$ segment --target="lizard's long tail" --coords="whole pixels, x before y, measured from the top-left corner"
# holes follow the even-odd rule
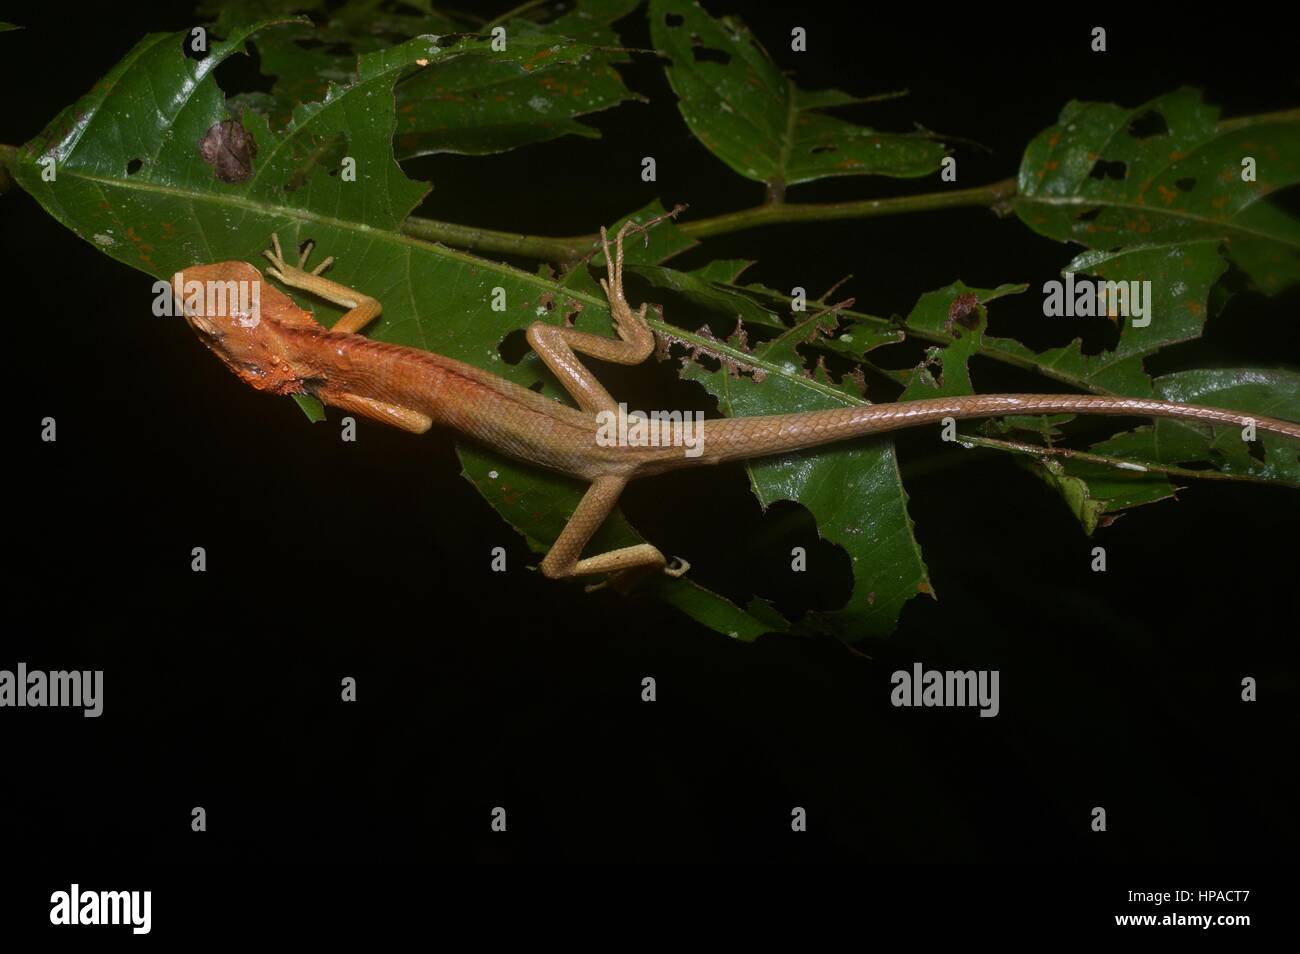
[[[704,458],[713,461],[735,460],[787,452],[866,435],[939,422],[944,418],[967,419],[1019,414],[1039,415],[1061,413],[1170,418],[1244,428],[1253,422],[1257,430],[1276,433],[1300,440],[1300,424],[1210,407],[1146,399],[1089,395],[992,394],[941,398],[789,414],[708,420],[704,429]]]

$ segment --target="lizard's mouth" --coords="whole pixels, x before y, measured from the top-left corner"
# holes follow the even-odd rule
[[[216,324],[206,317],[199,315],[194,315],[187,312],[186,319],[193,329],[200,334],[206,337],[216,339],[220,337],[221,333]]]

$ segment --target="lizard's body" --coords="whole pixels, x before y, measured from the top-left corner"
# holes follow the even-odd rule
[[[871,434],[941,421],[1015,414],[1075,413],[1164,417],[1254,428],[1300,439],[1300,424],[1213,408],[1154,400],[1088,395],[1007,394],[962,396],[769,416],[706,420],[696,436],[699,453],[688,454],[665,433],[661,446],[600,441],[600,413],[618,410],[611,397],[577,358],[575,351],[630,365],[648,358],[655,340],[644,318],[645,306],[633,314],[622,293],[621,275],[623,232],[619,233],[615,257],[606,250],[610,279],[605,287],[620,340],[538,323],[530,326],[527,339],[579,404],[575,409],[470,365],[426,351],[373,341],[355,333],[380,313],[379,302],[319,276],[328,260],[311,273],[285,264],[276,241],[270,274],[351,309],[329,331],[289,298],[265,282],[256,267],[242,261],[195,266],[174,277],[176,296],[183,301],[186,282],[261,282],[259,320],[252,322],[240,314],[207,315],[187,303],[186,318],[207,345],[249,385],[278,393],[313,393],[323,402],[419,433],[439,424],[516,459],[590,481],[591,488],[541,566],[548,576],[569,576],[666,566],[660,551],[646,543],[579,561],[580,551],[614,505],[626,481],[674,469],[784,453]]]

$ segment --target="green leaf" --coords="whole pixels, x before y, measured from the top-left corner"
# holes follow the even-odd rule
[[[558,322],[581,305],[578,326],[607,335],[613,330],[604,298],[458,251],[409,239],[395,230],[427,188],[407,178],[393,159],[394,83],[424,59],[435,60],[441,52],[428,37],[360,57],[353,83],[329,86],[323,101],[299,105],[288,128],[275,133],[258,113],[244,111],[241,125],[258,147],[241,181],[221,181],[199,149],[211,129],[231,117],[213,75],[216,66],[241,49],[260,24],[233,30],[199,63],[181,54],[183,33],[147,35],[100,83],[20,150],[14,176],[55,218],[110,256],[163,280],[192,264],[236,260],[258,263],[273,231],[288,248],[313,238],[321,255],[336,255],[330,278],[380,297],[385,311],[366,333],[378,340],[431,350],[486,369],[528,387],[542,381],[556,397],[553,380],[533,353],[513,366],[502,358],[497,344],[538,318]],[[552,539],[558,528],[553,517],[577,504],[578,489],[519,465],[501,463],[495,483],[485,484],[471,454],[465,469],[506,519],[532,541]],[[782,628],[769,612],[760,619],[690,582],[666,579],[655,590],[706,624],[750,637],[764,627]],[[358,172],[355,183],[317,161],[334,138],[341,136]],[[329,326],[342,309],[294,292],[294,297]],[[493,288],[504,289],[508,309],[492,309]],[[43,158],[55,159],[55,180],[43,180]],[[491,493],[488,487],[534,488],[535,493]],[[633,539],[619,517],[608,532]],[[537,500],[548,500],[548,512],[538,511]]]
[[[534,552],[544,554],[563,527],[585,488],[578,481],[548,472],[520,466],[491,451],[463,442],[457,446],[464,474],[494,508],[511,520]],[[787,621],[769,607],[758,605],[747,611],[684,577],[675,580],[662,575],[643,584],[644,590],[681,610],[693,618],[723,634],[747,641],[769,632],[779,632],[789,627]],[[596,553],[644,542],[619,511],[615,512],[600,528],[585,552]],[[526,515],[517,524],[511,515]]]
[[[1043,457],[1031,459],[1021,458],[1023,466],[1058,492],[1090,537],[1099,526],[1106,526],[1123,510],[1173,497],[1175,490],[1163,476],[1151,472],[1127,471],[1096,463]]]
[[[711,281],[701,275],[657,266],[631,266],[627,271],[647,280],[653,287],[674,292],[685,299],[703,307],[725,314],[738,320],[754,325],[785,330],[785,324],[775,313],[757,302],[751,297],[720,282]]]
[[[1073,240],[1090,248],[1109,249],[1133,245],[1168,245],[1191,241],[1222,240],[1233,259],[1261,290],[1272,292],[1300,280],[1300,222],[1267,200],[1274,192],[1300,182],[1300,121],[1292,117],[1247,124],[1220,124],[1217,108],[1205,105],[1196,91],[1184,89],[1162,96],[1133,109],[1102,103],[1070,102],[1062,112],[1058,124],[1042,132],[1027,147],[1020,170],[1015,212],[1033,229],[1058,240]],[[1255,179],[1243,182],[1243,161],[1254,159]]]
[[[802,91],[781,72],[743,23],[734,17],[712,18],[699,4],[685,0],[651,0],[649,7],[651,35],[656,48],[667,53],[672,63],[664,68],[688,127],[701,143],[740,175],[776,188],[833,176],[868,175],[919,177],[935,172],[947,151],[923,134],[886,134],[827,115],[826,109],[870,101],[835,90]]]
[[[311,423],[317,423],[327,420],[323,404],[314,396],[307,394],[297,394],[291,396]]]
[[[256,40],[263,73],[276,78],[271,97],[250,102],[271,114],[273,123],[287,117],[295,103],[322,95],[325,80],[346,82],[358,54],[376,51],[422,34],[455,34],[439,39],[446,53],[429,67],[398,84],[395,150],[399,159],[438,153],[489,154],[572,134],[596,139],[600,132],[576,119],[638,97],[627,89],[613,64],[627,60],[626,55],[609,48],[621,43],[609,24],[630,12],[636,0],[585,0],[546,24],[517,16],[501,26],[506,31],[504,51],[494,49],[491,35],[462,35],[469,27],[461,18],[432,11],[397,13],[377,0],[343,6],[320,27],[293,27],[266,32]]]
[[[988,347],[1027,357],[1052,376],[1092,391],[1149,397],[1153,386],[1143,364],[1145,357],[1168,345],[1198,338],[1202,334],[1209,305],[1210,290],[1227,268],[1215,239],[1160,245],[1136,245],[1117,252],[1084,252],[1066,267],[1065,273],[1074,273],[1076,291],[1086,276],[1117,283],[1150,282],[1146,316],[1097,315],[1092,318],[1045,314],[1044,320],[1069,326],[1071,322],[1110,320],[1119,326],[1119,340],[1115,347],[1091,355],[1083,353],[1081,339],[1075,338],[1070,344],[1036,354],[1011,339],[989,339]],[[1070,284],[1059,282],[1063,304]],[[1051,298],[1044,285],[1045,299]]]
[[[623,43],[610,25],[630,13],[640,0],[579,0],[558,17],[541,23],[530,18],[533,14],[513,17],[507,24],[507,52],[524,47],[529,55],[508,60],[492,51],[464,59],[439,72],[420,75],[399,88],[399,126],[396,147],[399,158],[442,152],[480,154],[503,151],[569,134],[599,139],[600,131],[576,119],[630,101],[646,101],[628,89],[614,66],[630,59],[616,49]]]
[[[822,537],[844,548],[850,558],[855,586],[843,609],[810,612],[798,625],[799,630],[828,633],[849,642],[890,633],[904,604],[919,593],[933,592],[912,527],[891,441],[882,438],[821,448],[815,455],[794,454],[745,462],[752,489],[764,509],[779,500],[793,500],[805,506],[815,518]],[[840,322],[833,312],[822,311],[801,317],[791,328],[744,293],[661,267],[638,267],[635,272],[661,288],[672,288],[696,303],[728,315],[757,314],[755,322],[766,334],[779,329],[778,335],[750,348],[743,322],[725,342],[682,333],[676,338],[689,346],[681,377],[699,382],[718,399],[720,411],[727,416],[753,416],[866,404],[855,381],[834,382],[820,362],[809,371],[798,349],[836,331]],[[718,361],[718,369],[712,371],[697,359],[701,354]]]
[[[661,202],[656,199],[641,209],[618,220],[606,230],[611,244],[623,225],[629,221],[641,225],[656,220],[660,220],[653,228],[632,232],[627,238],[624,245],[625,272],[631,272],[637,264],[657,265],[700,244],[680,230],[672,219],[663,220],[666,211]],[[591,294],[603,297],[604,293],[587,264],[591,264],[600,274],[605,272],[606,260],[603,250],[597,250],[590,259],[577,262],[562,278],[561,283],[567,288],[586,291]]]
[[[904,323],[909,330],[941,331],[952,338],[952,344],[933,350],[930,360],[936,360],[940,366],[939,377],[935,378],[924,363],[911,377],[909,385],[899,399],[904,401],[943,396],[960,396],[974,393],[968,366],[969,358],[980,351],[987,322],[987,304],[1002,297],[1023,292],[1027,285],[1002,285],[995,289],[971,288],[959,281],[944,288],[923,295]]]
[[[1175,489],[1161,468],[1175,467],[1174,474],[1196,476],[1180,465],[1193,464],[1212,467],[1220,473],[1250,479],[1296,483],[1296,445],[1284,438],[1260,435],[1267,456],[1263,462],[1254,459],[1234,428],[1221,429],[1215,438],[1208,427],[1161,419],[1154,424],[1099,443],[1084,458],[1069,456],[1075,452],[1052,448],[1061,432],[1055,425],[1068,421],[1069,415],[1046,418],[1006,418],[1005,424],[1037,433],[1050,446],[1040,451],[1023,443],[962,434],[961,442],[1019,455],[1020,463],[1058,492],[1089,535],[1121,511],[1172,497]],[[993,290],[972,289],[959,282],[923,296],[904,324],[911,331],[943,332],[954,339],[948,346],[932,348],[925,362],[913,373],[899,401],[975,393],[969,374],[969,359],[986,347],[987,302],[1003,295],[1023,291],[1026,287],[1005,285]],[[1152,396],[1183,403],[1197,403],[1294,420],[1300,413],[1300,377],[1283,372],[1237,371],[1189,371],[1160,378],[1146,390]],[[954,302],[966,297],[979,306],[955,310]],[[979,425],[986,434],[1000,430],[996,422]]]
[[[1285,437],[1259,432],[1255,442],[1243,441],[1240,429],[1161,419],[1149,425],[1116,436],[1092,447],[1093,452],[1144,463],[1207,466],[1226,475],[1300,485],[1300,446]],[[1174,373],[1155,379],[1155,394],[1165,400],[1221,407],[1246,413],[1300,421],[1300,373],[1282,370],[1238,369],[1199,369]]]
[[[886,345],[900,343],[905,339],[905,332],[901,326],[891,320],[851,309],[852,299],[834,303],[826,301],[824,296],[820,299],[806,301],[805,306],[809,311],[832,309],[841,322],[839,332],[836,336],[819,335],[804,343],[808,350],[834,354],[871,367],[874,371],[899,383],[903,383],[899,373],[871,365],[865,360],[867,354]],[[778,309],[788,310],[791,306],[792,296],[754,282],[740,287],[733,280],[716,282],[717,289],[747,297],[771,311]],[[703,275],[705,270],[700,268],[692,274]],[[785,321],[776,326],[784,328]]]

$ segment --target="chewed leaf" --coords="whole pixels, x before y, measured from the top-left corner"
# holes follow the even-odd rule
[[[798,628],[830,633],[849,642],[890,633],[904,604],[920,593],[932,593],[928,576],[913,530],[891,440],[875,439],[819,449],[815,455],[793,454],[746,462],[752,489],[764,509],[779,500],[796,500],[816,517],[820,536],[844,548],[851,561],[854,583],[850,598],[842,610],[811,612]],[[753,416],[866,404],[856,382],[834,382],[820,364],[808,367],[799,349],[835,332],[840,319],[828,309],[797,315],[792,326],[740,290],[662,267],[635,270],[661,287],[676,290],[695,303],[730,315],[751,313],[755,328],[772,337],[750,346],[743,324],[729,339],[689,351],[683,361],[682,377],[702,384],[717,400],[725,416]],[[714,371],[695,358],[701,352],[719,360]]]
[[[943,146],[924,135],[883,133],[828,115],[826,109],[864,101],[837,90],[804,91],[783,75],[744,25],[733,17],[716,20],[691,0],[652,0],[649,12],[653,44],[672,58],[665,70],[685,121],[701,143],[740,175],[778,187],[834,176],[867,175],[918,177],[933,173],[946,153]]]
[[[1127,470],[1090,462],[1044,458],[1020,458],[1022,464],[1058,492],[1089,537],[1097,528],[1113,521],[1119,513],[1127,509],[1172,497],[1176,490],[1163,475],[1135,468]]]
[[[906,329],[942,332],[953,340],[933,356],[939,365],[938,376],[915,374],[899,400],[911,400],[942,396],[956,396],[974,393],[968,365],[971,357],[979,352],[984,340],[983,334],[987,324],[986,306],[994,300],[1025,291],[1025,285],[1004,285],[994,289],[971,288],[959,281],[949,286],[923,295],[904,323]]]
[[[1091,448],[1094,452],[1134,461],[1181,466],[1208,466],[1222,473],[1247,478],[1275,481],[1300,486],[1300,446],[1293,440],[1263,432],[1244,434],[1236,427],[1216,427],[1171,420],[1159,420],[1151,425],[1118,435]],[[1174,373],[1155,379],[1155,395],[1167,400],[1207,405],[1289,420],[1300,420],[1300,373],[1280,370],[1238,369],[1202,369]]]
[[[577,119],[639,97],[626,88],[614,65],[627,59],[610,24],[630,12],[636,0],[586,0],[548,21],[535,20],[543,11],[533,8],[501,24],[499,38],[477,29],[459,15],[409,9],[399,12],[368,4],[351,4],[334,12],[324,24],[288,27],[262,33],[257,42],[263,72],[276,80],[268,99],[253,102],[270,113],[273,125],[289,116],[295,103],[321,96],[326,81],[347,82],[359,54],[374,52],[423,34],[435,35],[444,52],[430,67],[397,84],[397,125],[394,143],[398,159],[438,153],[490,154],[567,135],[598,137],[599,131]]]
[[[1118,330],[1118,343],[1095,354],[1084,354],[1080,338],[1067,345],[1036,354],[1007,338],[987,341],[992,348],[1031,358],[1036,364],[1075,384],[1094,390],[1136,396],[1150,396],[1152,384],[1143,360],[1165,346],[1201,337],[1206,320],[1211,289],[1227,268],[1215,239],[1160,245],[1137,245],[1114,253],[1084,253],[1068,266],[1060,279],[1044,285],[1044,320],[1064,325],[1090,320],[1111,322]]]
[[[1293,117],[1248,124],[1219,123],[1218,110],[1205,104],[1194,90],[1180,90],[1131,109],[1104,103],[1070,102],[1056,125],[1043,132],[1028,145],[1020,170],[1015,212],[1033,229],[1058,240],[1073,240],[1090,248],[1109,249],[1133,245],[1159,245],[1210,240],[1223,241],[1235,263],[1264,291],[1274,291],[1300,280],[1300,221],[1267,201],[1277,191],[1300,182],[1300,121]]]

